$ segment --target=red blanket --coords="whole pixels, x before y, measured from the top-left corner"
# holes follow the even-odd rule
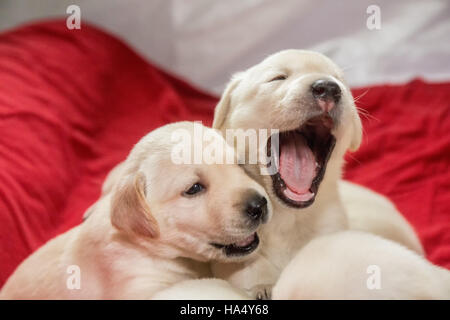
[[[83,25],[82,30],[67,30],[64,20],[33,25],[0,35],[0,287],[18,264],[47,240],[79,223],[85,210],[99,196],[101,183],[109,170],[126,156],[132,145],[147,132],[166,123],[181,120],[199,120],[209,126],[217,98],[204,93],[149,64],[118,40],[94,28]],[[363,118],[366,134],[362,148],[349,160],[347,177],[390,196],[419,233],[430,260],[450,268],[450,173],[448,169],[450,150],[450,84],[432,84],[416,81],[402,86],[384,86],[355,90],[355,96],[365,93],[358,105],[371,115]]]

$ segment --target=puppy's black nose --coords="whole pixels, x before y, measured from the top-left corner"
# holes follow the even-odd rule
[[[264,197],[260,195],[253,195],[249,200],[246,207],[245,211],[248,216],[253,220],[256,220],[267,215],[267,199]]]
[[[311,86],[311,90],[313,95],[316,99],[327,100],[331,100],[335,102],[335,103],[339,102],[339,101],[341,97],[341,90],[338,84],[335,82],[331,80],[316,80]]]

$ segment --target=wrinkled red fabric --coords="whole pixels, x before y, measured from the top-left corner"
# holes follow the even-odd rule
[[[362,145],[358,152],[348,155],[345,177],[388,196],[410,222],[418,233],[429,259],[437,264],[450,268],[450,118],[450,82],[430,84],[418,79],[404,85],[385,85],[352,90],[360,111],[365,134]]]
[[[64,20],[33,24],[0,35],[0,287],[23,259],[48,240],[80,223],[84,210],[98,198],[102,182],[109,170],[125,158],[133,144],[149,131],[166,123],[182,120],[198,120],[210,126],[217,98],[203,92],[150,64],[117,39],[93,27],[83,25],[81,30],[67,30]],[[367,119],[363,116],[366,134],[361,149],[349,159],[347,177],[389,196],[417,230],[432,261],[450,268],[450,174],[448,168],[450,152],[450,83],[434,84],[416,81],[402,86],[384,86],[355,90],[356,95],[369,90],[358,105],[371,113]]]

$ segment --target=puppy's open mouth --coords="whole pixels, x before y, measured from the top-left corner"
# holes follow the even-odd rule
[[[259,244],[259,238],[256,232],[244,239],[234,243],[226,245],[225,244],[211,243],[211,245],[219,249],[222,249],[227,256],[241,256],[249,254],[257,248]]]
[[[336,143],[336,139],[331,133],[334,123],[332,119],[329,115],[322,115],[311,119],[299,128],[294,130],[279,133],[279,155],[272,146],[272,137],[269,138],[267,150],[270,151],[271,163],[277,163],[275,157],[278,157],[279,163],[277,173],[271,175],[273,183],[274,192],[283,202],[292,207],[301,208],[307,207],[313,203],[320,184],[324,176],[327,164]]]

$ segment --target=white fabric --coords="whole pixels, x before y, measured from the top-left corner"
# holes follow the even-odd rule
[[[267,55],[286,48],[300,48],[316,50],[326,54],[344,68],[349,83],[354,87],[379,83],[404,82],[418,76],[435,81],[450,80],[450,1],[446,0],[340,0],[225,0],[127,0],[41,0],[37,1],[19,0],[1,0],[0,5],[0,30],[32,19],[65,14],[65,10],[69,4],[79,4],[83,20],[88,20],[118,35],[150,60],[207,90],[220,93],[231,74],[257,63]],[[377,4],[381,10],[381,30],[368,30],[366,23],[368,16],[365,9],[372,4]]]

